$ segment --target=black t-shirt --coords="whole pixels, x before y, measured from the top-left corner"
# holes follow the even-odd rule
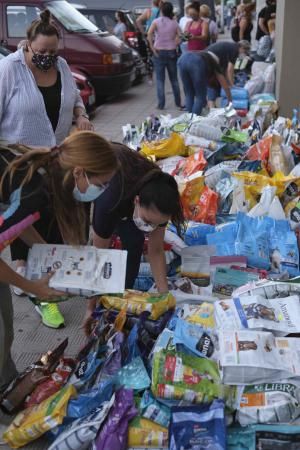
[[[264,19],[264,23],[267,28],[268,21],[271,19],[272,19],[272,15],[276,13],[276,4],[274,5],[270,5],[265,7],[259,12],[258,19],[257,27],[256,40],[258,40],[262,37],[266,35],[265,34],[261,29],[258,24],[259,23],[259,19]]]
[[[5,177],[3,184],[3,192],[0,196],[0,216],[3,219],[3,215],[13,203],[13,209],[8,217],[0,222],[0,234],[21,221],[30,215],[41,211],[49,202],[49,196],[46,183],[44,177],[37,172],[33,176],[30,182],[24,185],[21,190],[20,198],[18,199],[17,191],[20,187],[26,173],[24,170],[17,170],[14,175],[10,183],[9,176]],[[0,176],[2,177],[8,163],[12,161],[16,156],[9,150],[4,150],[0,148]],[[12,203],[13,194],[15,195],[16,201]]]
[[[42,94],[44,101],[47,114],[52,126],[54,133],[58,124],[61,102],[61,87],[62,89],[61,80],[61,76],[59,70],[57,73],[57,79],[54,85],[47,87],[38,86]]]
[[[229,62],[233,64],[235,64],[239,54],[239,47],[237,43],[233,42],[218,42],[214,44],[213,44],[208,47],[207,47],[206,51],[209,51],[213,53],[218,57],[219,61],[219,65],[221,68],[223,73],[225,73]]]
[[[120,169],[114,176],[105,192],[96,199],[94,203],[93,226],[95,233],[103,239],[107,239],[111,237],[120,221],[123,219],[132,217],[134,209],[134,199],[137,193],[138,185],[142,178],[150,171],[158,168],[155,164],[123,145],[114,143],[113,145],[120,163]]]

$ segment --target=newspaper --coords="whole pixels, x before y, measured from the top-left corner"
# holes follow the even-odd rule
[[[85,296],[89,297],[95,295],[108,293],[113,294],[123,293],[125,289],[125,283],[127,251],[99,249],[91,246],[85,246],[75,247],[64,245],[35,244],[29,252],[26,273],[26,278],[36,280],[51,272],[55,272],[49,283],[50,287],[75,295]]]
[[[237,419],[242,426],[259,423],[288,423],[300,416],[300,381],[296,379],[292,380],[288,380],[240,387],[238,389],[238,396]]]
[[[296,333],[300,332],[300,304],[299,297],[295,295],[284,298],[278,298],[271,300],[258,296],[236,297],[232,299],[219,301],[215,303],[215,318],[218,328],[225,329],[243,329],[268,330],[274,332],[274,334],[282,336],[291,333]]]
[[[223,330],[219,330],[220,362],[223,383],[237,385],[263,383],[271,382],[296,377],[300,375],[300,342],[298,338],[275,337],[272,333],[246,330],[231,331]]]
[[[287,297],[293,295],[298,295],[300,298],[300,284],[292,281],[288,282],[277,282],[265,280],[260,280],[258,281],[249,283],[236,289],[233,293],[233,296],[240,296],[259,295],[265,298],[271,299]]]

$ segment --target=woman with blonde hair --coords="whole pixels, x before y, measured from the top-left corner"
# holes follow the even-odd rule
[[[188,14],[191,19],[186,25],[185,34],[188,40],[188,51],[198,51],[203,50],[207,47],[208,43],[209,35],[209,26],[207,22],[202,20],[200,16],[200,7],[199,3],[195,1],[189,5],[188,10]]]
[[[208,23],[209,30],[208,43],[209,44],[215,43],[217,41],[218,37],[218,27],[215,21],[211,19],[211,10],[209,6],[205,4],[204,4],[200,6],[200,16],[203,21]]]
[[[119,165],[112,145],[97,134],[89,131],[76,133],[64,140],[60,147],[35,149],[18,145],[8,146],[0,145],[0,250],[7,241],[7,234],[14,235],[16,227],[21,240],[29,247],[36,243],[62,243],[78,245],[87,243],[86,231],[89,221],[83,202],[90,202],[103,194]],[[41,302],[53,300],[62,293],[48,287],[49,277],[38,281],[27,280],[14,271],[4,260],[0,260],[0,390],[16,376],[16,369],[11,357],[10,351],[13,339],[13,314],[12,299],[9,285],[17,286],[25,292],[36,296]]]

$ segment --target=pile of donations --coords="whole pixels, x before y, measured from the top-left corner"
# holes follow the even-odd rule
[[[151,275],[146,246],[134,291],[124,291],[126,252],[111,250],[102,255],[92,254],[91,265],[86,268],[81,257],[92,249],[88,247],[75,252],[70,247],[66,265],[60,268],[63,281],[53,286],[78,294],[78,289],[90,289],[90,295],[97,294],[97,307],[94,312],[95,326],[87,342],[73,358],[68,357],[67,340],[49,351],[20,374],[0,397],[0,407],[7,413],[16,415],[4,434],[4,441],[13,448],[19,448],[44,435],[50,450],[125,450],[129,448],[235,450],[241,449],[300,448],[300,285],[298,231],[300,227],[300,152],[298,111],[291,120],[278,115],[278,105],[271,94],[259,94],[249,99],[249,113],[242,119],[232,107],[214,109],[205,117],[184,114],[175,119],[168,116],[149,117],[140,125],[124,125],[124,142],[132,149],[155,161],[161,169],[174,176],[179,186],[186,222],[180,237],[172,225],[168,225],[165,236],[165,249],[168,268],[169,294],[158,294]],[[33,249],[28,265],[33,275],[42,266],[52,265],[52,261],[45,263],[45,245]],[[79,271],[81,267],[95,273],[95,277],[86,277],[83,285],[66,286],[66,271]],[[113,279],[117,262],[122,268],[118,279],[107,286],[97,279],[100,274]],[[99,258],[102,263],[98,273],[93,258]],[[108,253],[118,251],[117,261]]]

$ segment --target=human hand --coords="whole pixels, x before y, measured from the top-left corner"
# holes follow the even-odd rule
[[[68,294],[64,292],[49,287],[49,282],[51,278],[54,274],[54,271],[46,276],[36,281],[28,281],[28,286],[25,291],[37,297],[37,300],[43,300],[49,302],[57,302],[57,297],[68,296]]]
[[[76,126],[79,131],[93,131],[94,129],[93,125],[86,117],[82,116],[78,116],[76,120]]]

